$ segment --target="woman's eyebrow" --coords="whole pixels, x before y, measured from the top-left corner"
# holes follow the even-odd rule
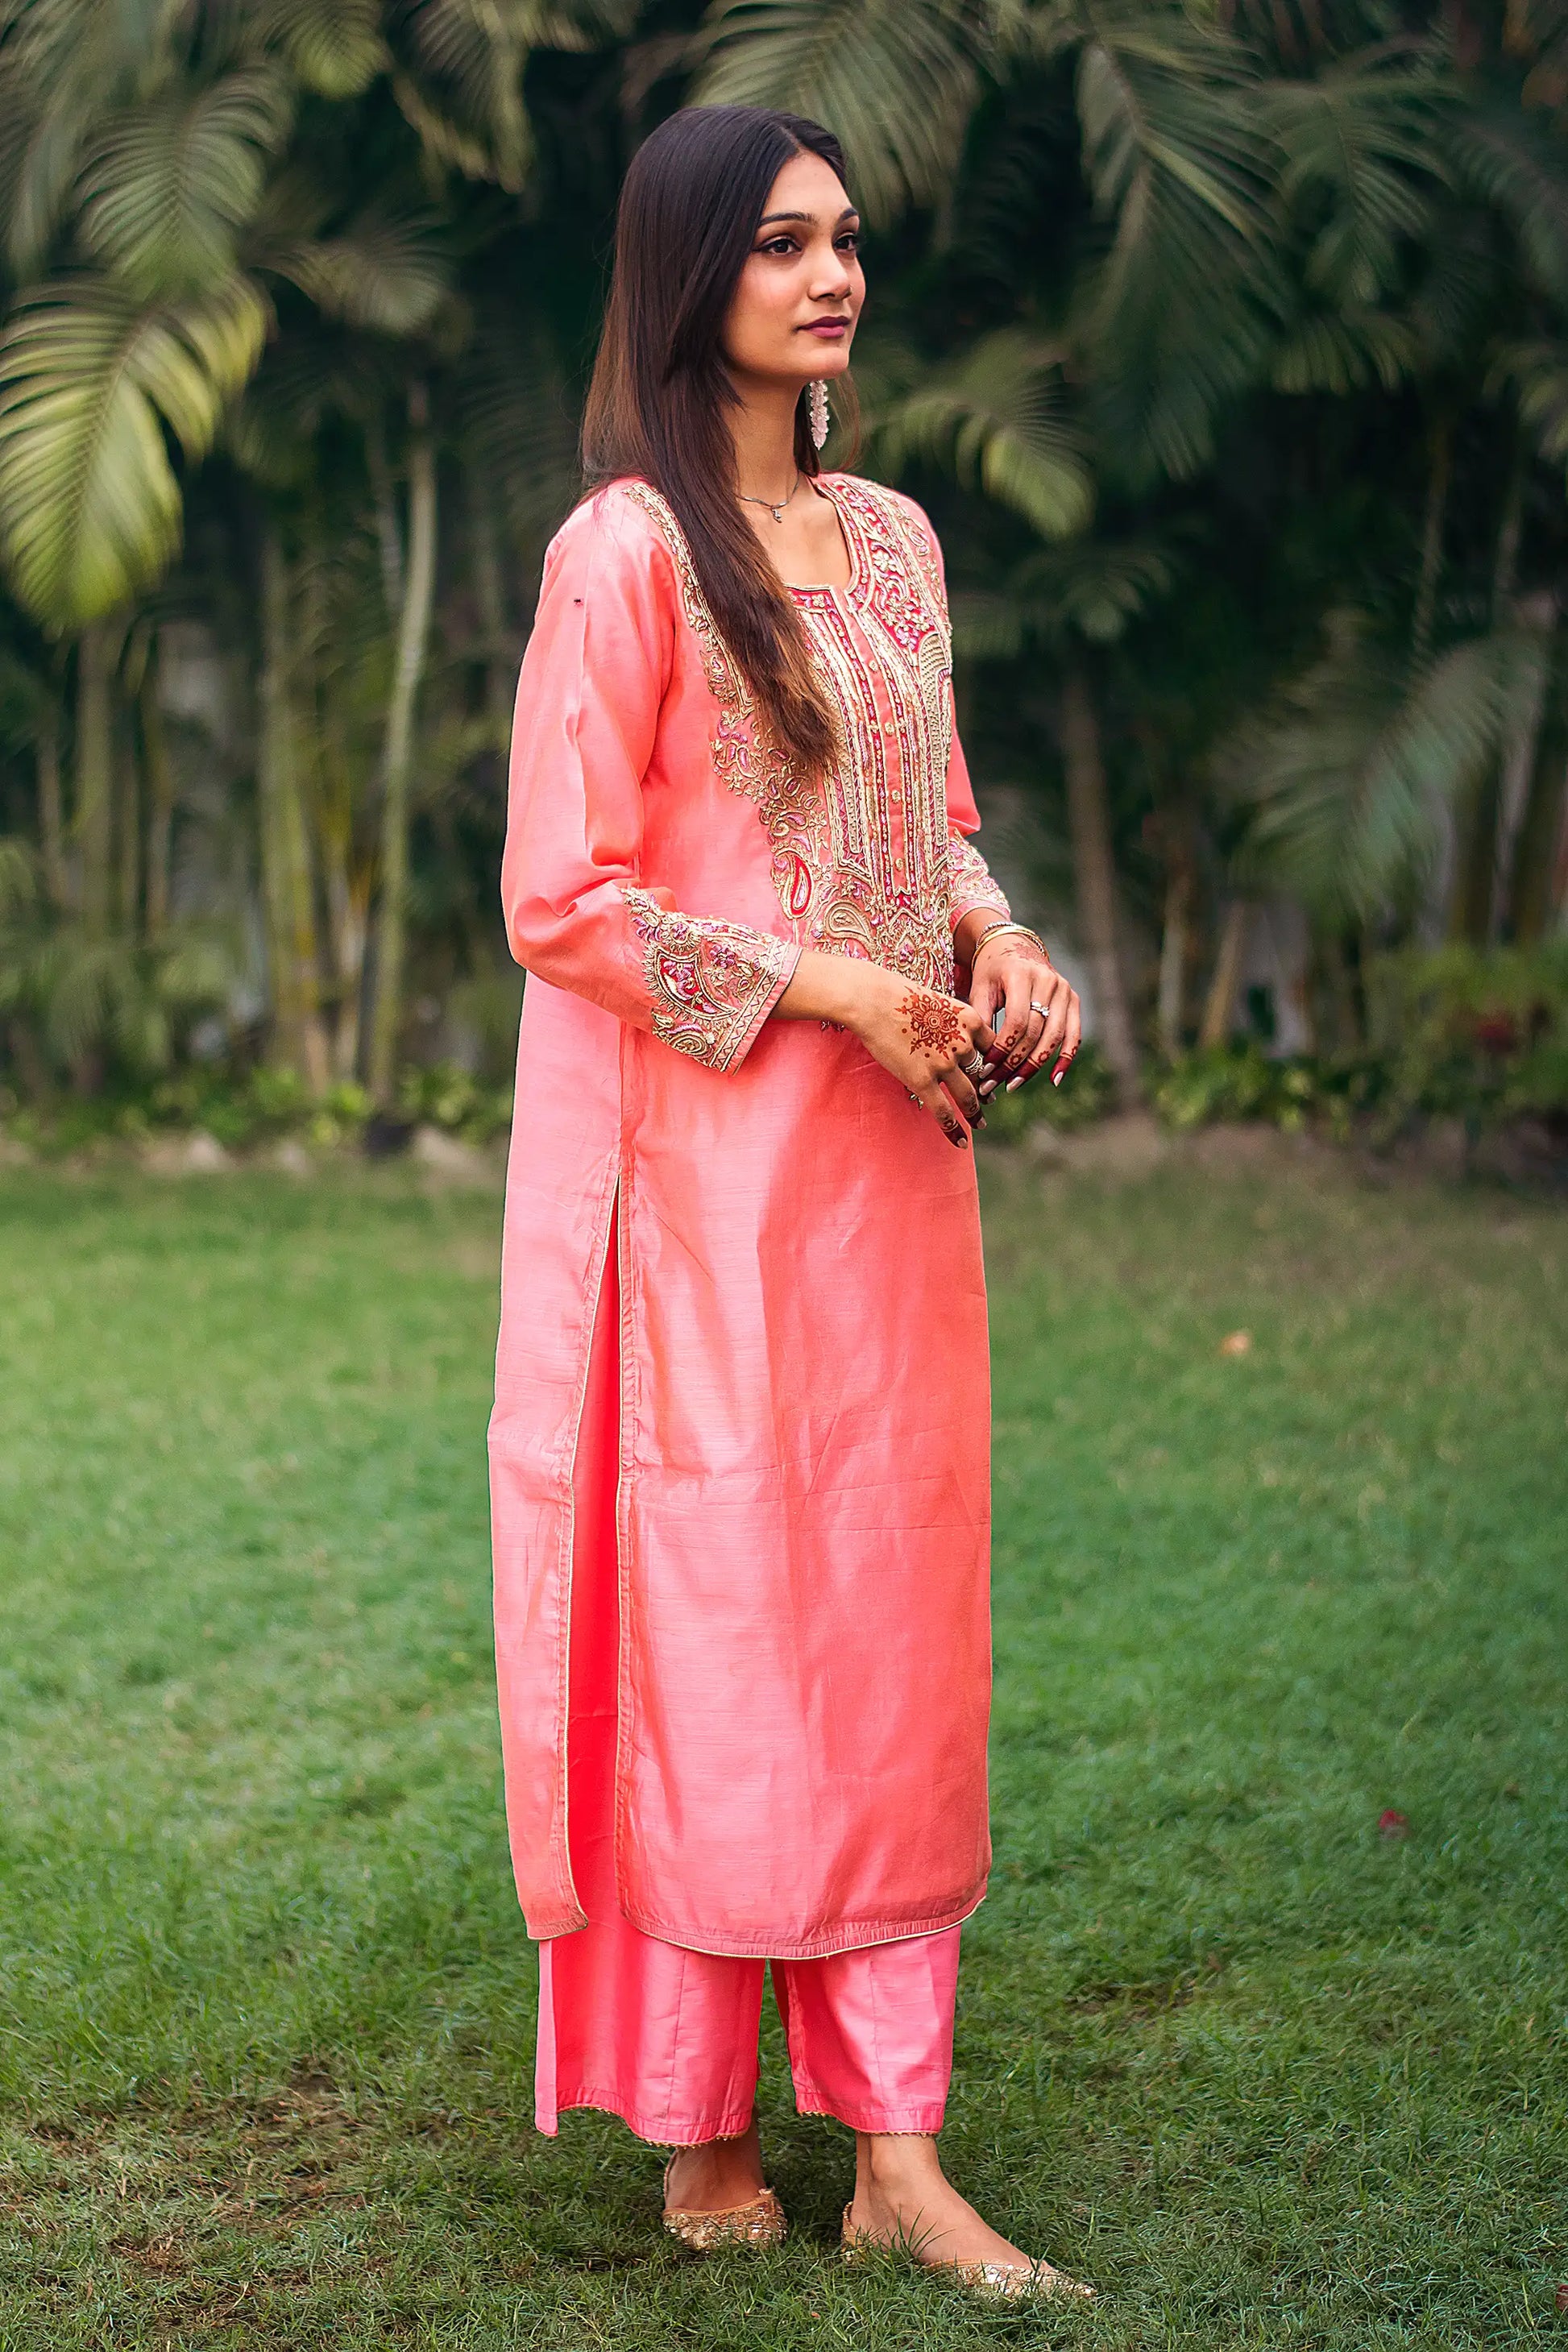
[[[776,213],[763,215],[758,224],[758,228],[778,223],[795,223],[814,226],[817,225],[818,216],[813,213],[796,211]],[[858,217],[858,208],[850,205],[844,208],[835,225],[839,226],[846,220]]]

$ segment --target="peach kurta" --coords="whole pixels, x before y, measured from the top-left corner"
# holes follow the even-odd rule
[[[952,928],[973,906],[1005,907],[969,838],[978,821],[952,725],[951,651],[938,552],[921,510],[881,487],[827,476],[852,559],[848,587],[793,592],[844,728],[845,752],[827,779],[807,783],[758,732],[749,694],[710,619],[674,517],[645,483],[619,481],[579,507],[552,542],[518,696],[502,894],[512,950],[528,970],[508,1188],[491,1467],[500,1695],[512,1857],[530,1931],[547,1938],[584,1925],[568,1852],[567,1684],[577,1442],[607,1245],[618,1249],[620,1645],[615,1864],[620,1910],[646,1933],[700,1950],[803,1958],[951,1927],[981,1900],[989,1863],[984,1756],[989,1699],[987,1332],[973,1166],[850,1034],[818,1023],[769,1021],[804,946],[872,958],[939,989],[953,985]]]

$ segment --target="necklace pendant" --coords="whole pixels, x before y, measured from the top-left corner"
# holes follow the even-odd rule
[[[784,504],[770,507],[770,510],[776,524],[782,526],[784,519]]]

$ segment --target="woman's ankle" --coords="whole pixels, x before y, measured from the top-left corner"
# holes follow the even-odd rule
[[[668,2167],[667,2202],[672,2210],[717,2210],[744,2203],[760,2192],[763,2186],[758,2134],[755,2120],[740,2134],[676,2149]]]
[[[944,2180],[934,2136],[910,2134],[857,2134],[857,2191],[897,2203],[900,2197]]]

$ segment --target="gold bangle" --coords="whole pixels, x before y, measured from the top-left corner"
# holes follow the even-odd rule
[[[970,965],[975,961],[984,946],[996,937],[1012,933],[1024,937],[1034,944],[1043,961],[1049,966],[1051,960],[1044,942],[1031,928],[1010,920],[994,922],[984,928],[977,936],[970,951]]]

